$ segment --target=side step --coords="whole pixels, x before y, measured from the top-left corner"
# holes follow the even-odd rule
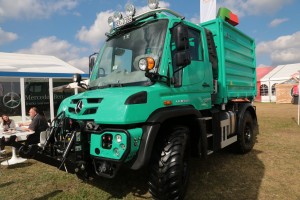
[[[206,157],[214,152],[214,136],[212,132],[212,117],[201,117],[203,118],[199,118],[200,123],[201,127],[201,139],[202,143],[200,144],[201,148],[201,155],[202,157],[202,154],[205,159]]]

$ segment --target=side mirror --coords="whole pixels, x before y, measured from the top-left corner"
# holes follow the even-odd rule
[[[77,84],[79,85],[82,80],[82,78],[80,74],[74,74],[73,77],[73,82],[79,83]]]
[[[95,64],[95,56],[99,54],[98,53],[94,53],[90,55],[89,58],[89,75],[90,75],[92,71]]]
[[[73,77],[73,82],[76,82],[79,87],[86,89],[88,88],[87,83],[86,85],[83,81],[82,83],[82,78],[80,74],[74,74]]]
[[[89,61],[89,73],[91,73],[93,69],[95,62],[95,58],[93,57],[91,57]]]
[[[176,66],[180,67],[182,66],[186,66],[190,64],[191,63],[191,59],[190,52],[188,51],[179,51],[181,52],[177,52],[174,57],[176,65]]]
[[[176,48],[177,52],[178,51],[188,50],[189,48],[188,30],[187,26],[182,23],[179,23],[173,27],[172,30],[172,35],[174,39]]]

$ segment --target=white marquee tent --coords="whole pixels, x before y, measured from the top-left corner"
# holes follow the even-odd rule
[[[276,67],[271,71],[263,77],[262,77],[260,81],[261,83],[261,94],[263,90],[264,92],[262,93],[266,94],[261,96],[261,101],[264,102],[276,102],[276,94],[275,85],[278,84],[285,82],[289,80],[294,77],[299,77],[300,65],[300,63],[296,63],[294,64],[280,65]]]
[[[61,60],[53,56],[43,55],[22,54],[14,53],[6,53],[0,52],[0,76],[3,76],[4,74],[17,76],[18,75],[26,75],[30,77],[34,76],[37,77],[70,77],[70,74],[78,73],[83,74],[84,72]]]
[[[13,84],[14,89],[20,97],[19,101],[21,105],[22,119],[24,121],[26,115],[25,104],[25,86],[28,82],[39,82],[43,81],[46,85],[49,97],[50,103],[50,114],[52,119],[54,117],[53,102],[53,82],[55,83],[63,80],[69,82],[71,82],[74,74],[77,73],[82,74],[83,77],[89,77],[84,72],[61,60],[53,56],[43,55],[22,54],[16,53],[8,53],[0,52],[0,96],[5,96],[3,95],[13,89],[9,88],[8,90],[7,87],[1,85],[11,82],[15,82]],[[48,82],[50,86],[47,86]]]

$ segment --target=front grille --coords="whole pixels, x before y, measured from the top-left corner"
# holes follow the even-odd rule
[[[84,100],[84,109],[83,115],[87,115],[94,114],[97,112],[98,106],[97,104],[100,104],[102,102],[103,98],[87,98],[85,102]],[[75,108],[77,103],[81,100],[83,100],[84,99],[72,99],[71,104],[72,105],[68,108],[68,112],[71,113],[75,113]]]
[[[83,114],[83,115],[94,114],[96,113],[98,108],[90,108],[86,110],[85,111]]]
[[[89,98],[88,97],[87,102],[92,104],[95,103],[101,103],[102,99],[103,98]]]

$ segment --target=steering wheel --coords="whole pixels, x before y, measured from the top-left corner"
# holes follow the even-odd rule
[[[15,108],[19,106],[21,101],[21,99],[19,95],[17,93],[13,92],[10,92],[6,94],[5,96],[4,94],[3,101],[4,106],[5,106],[9,108]]]

